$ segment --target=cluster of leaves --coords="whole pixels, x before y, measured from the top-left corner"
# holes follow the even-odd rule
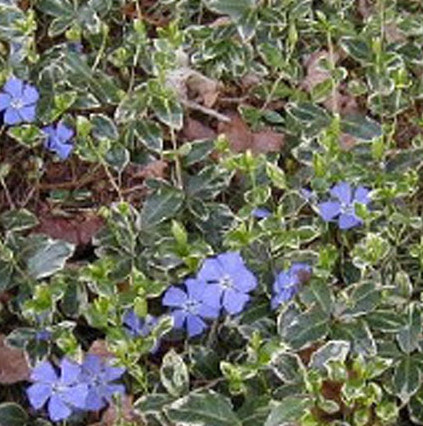
[[[156,0],[0,0],[0,147],[0,328],[6,343],[0,347],[0,372],[7,371],[11,350],[24,355],[34,373],[49,360],[85,358],[90,346],[102,341],[125,372],[126,393],[130,396],[130,415],[118,407],[111,424],[239,426],[259,425],[350,426],[423,424],[423,322],[422,295],[423,239],[421,170],[423,149],[421,103],[423,60],[423,6],[415,0]],[[217,299],[211,327],[180,334],[181,289],[176,285],[205,276],[208,294],[216,282],[202,272],[207,263],[227,253],[240,253],[255,282],[240,296],[242,309],[229,308],[232,300]],[[13,384],[28,379],[28,364],[22,374],[0,378],[0,426],[47,425],[48,412],[33,411],[24,386]],[[103,226],[82,242],[48,225],[65,221],[69,215],[83,218],[88,208]],[[67,418],[67,425],[95,424],[99,417],[79,411]],[[338,191],[348,183],[357,190],[348,197]],[[80,191],[97,176],[99,188]],[[31,89],[31,96],[15,84],[17,79]],[[57,172],[68,166],[73,180]],[[107,192],[107,203],[99,203],[101,191]],[[293,272],[300,264],[307,279]],[[94,178],[79,174],[88,168]],[[217,316],[222,304],[227,315]]]

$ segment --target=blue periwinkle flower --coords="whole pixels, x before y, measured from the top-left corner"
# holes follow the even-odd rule
[[[273,296],[271,302],[272,309],[276,309],[280,304],[288,301],[294,297],[299,290],[301,284],[309,279],[312,269],[307,263],[293,263],[289,269],[279,273],[273,285]]]
[[[271,214],[271,213],[268,209],[261,207],[256,207],[258,208],[254,208],[251,214],[256,218],[259,219],[264,219],[270,216]]]
[[[125,328],[129,334],[133,337],[137,337],[141,336],[144,337],[148,336],[157,324],[158,322],[158,318],[148,314],[143,318],[138,316],[132,308],[126,312],[123,318],[123,323]]]
[[[1,93],[0,91],[0,111],[4,111],[4,123],[11,125],[15,125],[24,122],[33,122],[36,117],[36,105],[39,98],[39,93],[35,87],[26,83],[19,79],[12,77],[5,84]]]
[[[230,314],[237,314],[241,312],[250,298],[248,293],[257,287],[257,280],[253,273],[246,267],[242,258],[238,252],[227,252],[219,255],[214,258],[205,259],[198,274],[198,279],[210,283],[205,290],[204,297],[209,304],[218,308],[222,307]]]
[[[45,147],[51,151],[55,152],[62,160],[67,159],[71,153],[73,149],[73,145],[71,144],[71,140],[74,135],[74,131],[63,123],[59,122],[56,127],[52,126],[47,126],[42,129],[47,137],[45,143]]]
[[[200,279],[187,279],[184,284],[187,291],[172,285],[166,292],[162,300],[162,304],[172,308],[171,314],[173,318],[175,328],[182,328],[186,327],[187,331],[189,337],[197,336],[203,332],[207,326],[204,319],[213,319],[218,317],[220,308],[218,305],[218,294],[212,295],[206,298],[206,292],[207,286],[206,282]]]
[[[47,361],[41,363],[34,368],[31,375],[31,379],[34,383],[27,389],[27,393],[31,406],[36,409],[40,409],[48,402],[48,411],[50,419],[55,422],[68,418],[72,413],[75,408],[80,409],[84,409],[88,392],[88,385],[78,380],[81,370],[80,366],[65,358],[61,361],[60,368],[60,378],[52,365]]]
[[[120,378],[124,373],[126,369],[119,367],[115,367],[108,365],[107,361],[98,355],[87,354],[81,366],[81,371],[78,379],[81,383],[85,383],[88,387],[88,391],[83,408],[87,410],[97,411],[105,407],[107,403],[111,402],[112,396],[118,394],[123,394],[125,390],[123,385],[115,383],[113,382]]]
[[[340,182],[334,186],[330,191],[332,198],[331,200],[318,204],[319,209],[319,213],[323,220],[327,222],[331,221],[337,218],[338,222],[339,228],[343,230],[349,229],[357,226],[363,223],[362,219],[355,214],[355,204],[360,203],[366,205],[370,203],[369,190],[362,186],[357,187],[354,192],[349,182]]]

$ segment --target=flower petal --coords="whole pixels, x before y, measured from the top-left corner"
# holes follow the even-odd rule
[[[48,410],[50,419],[55,422],[68,418],[72,414],[72,410],[62,401],[58,395],[52,395],[48,404]]]
[[[63,358],[60,364],[61,370],[60,382],[64,384],[68,385],[72,384],[76,382],[81,372],[81,368],[77,363],[73,362],[66,358]]]
[[[104,380],[107,382],[113,381],[118,379],[125,373],[126,369],[122,367],[118,367],[106,366],[105,369],[104,376]]]
[[[230,314],[236,314],[240,313],[243,309],[246,303],[249,301],[250,297],[246,294],[230,289],[224,292],[223,299],[223,305],[226,311]]]
[[[63,123],[59,122],[57,125],[56,132],[57,136],[62,143],[66,142],[73,138],[74,134],[74,131]]]
[[[187,317],[187,328],[188,336],[191,337],[196,336],[202,333],[207,326],[204,322],[200,317],[195,315],[189,314]]]
[[[95,388],[91,388],[88,392],[88,394],[85,400],[84,410],[94,411],[98,411],[102,409],[106,404],[106,403],[103,399],[98,393]]]
[[[220,280],[224,275],[224,271],[221,264],[216,258],[210,258],[205,260],[204,261],[197,275],[198,279],[208,282],[216,282]]]
[[[171,286],[166,292],[162,300],[162,305],[167,306],[176,307],[180,307],[184,305],[188,298],[186,293],[180,289],[174,286]]]
[[[85,357],[83,362],[81,366],[81,375],[89,376],[90,377],[93,375],[97,375],[101,373],[102,369],[102,362],[101,358],[97,355],[93,354],[87,354]]]
[[[292,287],[295,283],[293,282],[293,278],[292,274],[289,273],[289,271],[283,271],[278,274],[278,275],[273,285],[273,292],[278,293],[285,289]]]
[[[9,107],[10,103],[12,99],[10,95],[5,93],[0,93],[0,111],[2,111]]]
[[[180,310],[179,309],[177,310],[172,311],[171,315],[173,319],[174,324],[174,328],[178,328],[177,329],[183,328],[187,313],[186,311]]]
[[[331,191],[330,189],[330,194],[334,197],[338,198],[342,203],[347,205],[351,203],[352,201],[352,192],[351,185],[347,182],[341,182],[332,187]]]
[[[237,272],[233,273],[231,277],[234,286],[237,290],[245,293],[250,291],[256,288],[258,283],[255,275],[251,272],[245,267],[240,268]]]
[[[22,80],[12,77],[5,84],[3,88],[4,91],[9,94],[16,98],[20,98],[22,96],[23,86],[24,85]]]
[[[58,379],[56,372],[49,361],[45,361],[38,364],[32,371],[31,376],[31,380],[40,382],[44,383],[48,383],[52,384],[56,382]]]
[[[39,94],[37,89],[34,86],[27,84],[24,87],[22,97],[22,102],[26,105],[28,105],[33,104],[37,102],[39,98]]]
[[[17,110],[12,107],[8,107],[10,108],[7,108],[5,113],[4,116],[4,121],[6,124],[13,125],[17,124],[22,122],[22,120],[19,114],[18,115],[18,110]]]
[[[30,106],[25,106],[19,109],[18,112],[22,119],[22,121],[28,122],[32,122],[35,120],[36,116],[36,109],[35,105],[28,105]]]
[[[290,300],[294,297],[298,290],[297,286],[293,287],[292,287],[284,289],[280,292],[274,295],[271,301],[271,307],[272,309],[276,309],[281,304],[286,302]]]
[[[203,298],[202,297],[203,303],[204,303],[216,309],[220,309],[221,305],[222,295],[223,291],[222,287],[218,284],[209,284],[204,291]]]
[[[198,279],[187,279],[184,283],[187,289],[187,293],[190,299],[196,300],[198,301],[202,300],[207,284],[206,282]]]
[[[123,324],[128,328],[128,332],[134,337],[138,336],[141,332],[142,323],[141,318],[137,315],[133,309],[131,309],[124,314],[123,320]]]
[[[52,388],[51,384],[39,383],[35,383],[26,390],[28,398],[32,407],[35,409],[40,409],[46,402],[52,393]]]
[[[71,153],[73,149],[73,145],[67,144],[57,143],[57,144],[54,148],[54,150],[57,154],[62,160],[66,160],[69,156]]]
[[[369,196],[370,192],[371,191],[362,186],[360,186],[356,189],[355,193],[354,200],[355,201],[359,203],[367,205],[370,201],[371,201]]]
[[[88,384],[79,384],[77,385],[68,387],[60,392],[60,397],[62,401],[74,407],[81,409],[85,409],[86,400],[88,393]]]
[[[319,214],[322,218],[323,220],[327,222],[331,220],[335,217],[340,214],[341,210],[341,205],[339,202],[335,201],[329,201],[318,204],[319,210]]]
[[[222,268],[225,274],[230,275],[242,269],[246,268],[243,260],[239,252],[227,252],[218,255],[217,258],[218,262],[222,265]]]
[[[362,220],[357,217],[358,216],[347,214],[341,214],[339,218],[339,228],[344,230],[352,228],[361,224]]]
[[[211,306],[205,303],[203,303],[199,306],[198,311],[198,313],[201,317],[214,319],[218,317],[219,316],[220,308],[220,304],[219,307],[213,306]]]
[[[258,219],[263,219],[268,217],[272,214],[271,213],[268,209],[259,207],[254,209],[253,210],[251,214],[253,216]]]

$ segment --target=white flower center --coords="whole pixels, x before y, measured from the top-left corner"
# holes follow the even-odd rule
[[[10,106],[15,109],[21,109],[24,105],[21,99],[17,99],[15,98],[10,102]]]

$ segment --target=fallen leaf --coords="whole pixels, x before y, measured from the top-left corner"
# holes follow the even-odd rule
[[[188,117],[185,121],[184,124],[181,135],[184,140],[188,141],[192,141],[206,139],[216,139],[216,132],[210,127],[197,120]]]
[[[104,413],[100,421],[90,426],[115,426],[119,420],[123,420],[128,423],[132,425],[146,426],[144,422],[141,419],[135,412],[133,408],[133,402],[131,396],[125,395],[122,399],[122,406],[117,408],[115,404],[110,405]]]
[[[358,0],[357,9],[358,11],[364,19],[366,19],[370,17],[373,12],[373,8],[372,5],[371,0]]]
[[[388,43],[403,43],[407,41],[407,38],[404,33],[403,33],[395,22],[391,22],[387,24],[386,24],[384,29],[385,31],[385,36]]]
[[[357,141],[354,137],[348,134],[344,133],[343,132],[340,136],[340,148],[343,150],[348,151],[354,147],[356,145]]]
[[[254,153],[278,152],[283,147],[284,141],[284,135],[270,130],[266,130],[254,133],[250,129],[237,112],[230,112],[226,114],[232,120],[228,123],[219,123],[218,130],[220,134],[224,134],[228,140],[232,151],[237,152],[244,152],[249,149]]]
[[[353,114],[357,114],[359,111],[358,105],[356,100],[353,96],[348,93],[342,93],[345,88],[341,87],[336,90],[334,94],[328,97],[322,104],[329,110],[333,112],[336,110],[342,115]]]
[[[330,56],[329,52],[325,50],[321,50],[313,53],[309,56],[305,62],[306,71],[306,75],[305,79],[301,82],[302,87],[308,92],[310,92],[319,84],[330,78],[330,71],[326,69],[322,66],[322,61],[326,60],[330,60]],[[339,59],[339,54],[335,53],[333,58],[336,63]]]
[[[109,351],[106,341],[102,339],[96,339],[91,345],[88,351],[88,353],[93,354],[91,355],[96,355],[104,359],[111,358],[115,357],[113,353]]]
[[[67,217],[54,216],[53,214],[47,214],[39,217],[40,224],[35,228],[33,232],[38,233],[42,233],[47,235],[54,239],[58,239],[66,241],[76,245],[89,245],[93,237],[100,229],[103,225],[103,219],[94,214],[87,214],[85,213]]]
[[[168,167],[168,163],[163,160],[156,160],[151,162],[146,165],[142,165],[132,164],[128,167],[128,173],[131,179],[141,178],[145,179],[152,178],[161,179],[165,178],[166,172]]]
[[[23,350],[12,348],[6,345],[5,336],[6,335],[0,334],[0,384],[11,384],[22,381],[28,380],[30,373],[30,369]]]

